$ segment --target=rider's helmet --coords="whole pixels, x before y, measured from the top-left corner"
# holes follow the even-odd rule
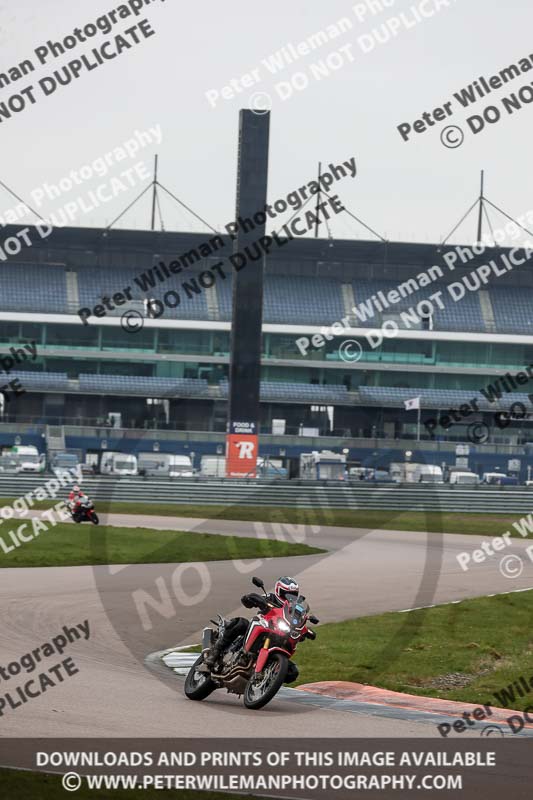
[[[78,494],[81,493],[81,489],[80,488],[77,484],[73,486],[73,492]]]
[[[297,597],[299,593],[299,585],[293,578],[287,577],[280,577],[275,584],[274,592],[277,598],[282,602],[286,600],[288,596],[292,596]]]

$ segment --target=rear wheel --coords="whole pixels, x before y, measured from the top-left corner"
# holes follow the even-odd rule
[[[250,709],[259,709],[266,705],[277,693],[285,681],[288,669],[288,659],[283,653],[275,652],[270,657],[262,672],[258,674],[254,673],[248,682],[244,694],[244,705]]]
[[[187,697],[192,700],[196,700],[200,701],[204,699],[214,691],[217,687],[211,678],[209,673],[200,672],[198,668],[203,662],[202,654],[195,662],[191,668],[186,678],[184,690]]]

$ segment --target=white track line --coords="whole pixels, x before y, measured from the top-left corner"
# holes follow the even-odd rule
[[[505,592],[489,594],[480,596],[481,597],[465,598],[460,600],[450,601],[443,603],[439,603],[426,606],[410,608],[396,611],[391,613],[407,613],[418,610],[444,606],[452,604],[458,604],[472,600],[481,599],[484,597],[494,597],[508,595],[514,593],[533,591],[533,587],[529,587],[529,588],[512,590]]]
[[[183,676],[187,675],[191,667],[197,659],[199,654],[183,652],[183,650],[196,645],[189,645],[185,647],[178,647],[165,651],[161,658],[164,664],[171,669],[178,675]]]

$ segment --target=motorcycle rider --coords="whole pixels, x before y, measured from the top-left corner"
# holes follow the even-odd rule
[[[256,593],[245,594],[241,598],[241,603],[248,608],[258,608],[261,613],[266,613],[270,608],[281,608],[286,600],[299,595],[300,591],[298,583],[292,577],[279,577],[275,584],[274,591],[262,596]],[[242,617],[235,617],[227,624],[224,634],[214,644],[205,660],[206,665],[211,669],[215,666],[222,654],[237,637],[246,633],[250,621]]]
[[[79,510],[79,506],[83,499],[87,497],[76,483],[69,494],[69,507],[72,514],[74,514]]]

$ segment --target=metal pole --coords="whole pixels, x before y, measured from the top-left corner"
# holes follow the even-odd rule
[[[484,199],[484,169],[481,172],[481,181],[479,203],[478,227],[477,234],[477,241],[479,244],[482,240],[482,227],[483,221]]]
[[[157,187],[158,158],[158,155],[155,155],[154,160],[154,169],[153,190],[152,207],[151,226],[151,230],[154,231],[155,227],[155,213],[156,209]]]
[[[318,171],[318,188],[319,186],[317,197],[316,215],[315,230],[315,238],[318,238],[319,232],[319,211],[321,195],[321,186],[320,182],[321,176],[321,162],[319,162]]]

